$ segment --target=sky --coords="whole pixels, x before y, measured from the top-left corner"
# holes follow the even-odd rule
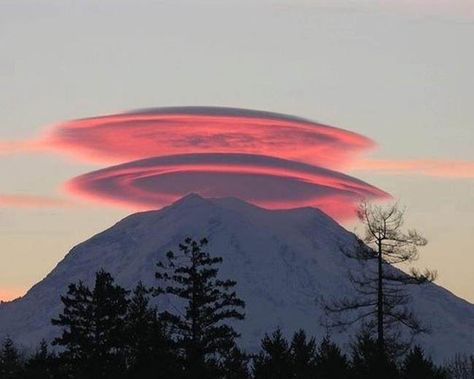
[[[23,293],[49,273],[73,246],[108,227],[131,212],[169,203],[183,191],[197,188],[209,195],[236,195],[268,207],[311,205],[320,206],[351,230],[360,231],[360,227],[346,215],[362,192],[380,200],[391,197],[407,208],[406,225],[422,232],[429,241],[416,265],[438,270],[438,284],[474,303],[474,148],[473,74],[474,4],[470,1],[265,1],[14,1],[0,1],[0,299],[8,300]],[[263,191],[249,194],[242,182],[253,188],[273,188],[271,199]],[[129,181],[117,180],[124,171],[134,175]],[[199,130],[206,125],[204,141]],[[209,182],[215,183],[211,190],[203,185]],[[268,131],[276,125],[277,136]]]

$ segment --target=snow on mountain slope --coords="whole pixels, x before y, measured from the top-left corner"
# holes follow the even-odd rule
[[[132,214],[109,229],[74,247],[49,275],[35,286],[22,298],[0,305],[0,336],[9,334],[18,342],[28,346],[36,344],[43,338],[50,339],[59,333],[58,328],[51,326],[50,319],[61,311],[60,295],[66,292],[69,283],[81,280],[91,284],[96,271],[103,268],[113,274],[118,283],[130,289],[140,280],[149,285],[154,283],[155,264],[170,249],[176,249],[185,236],[209,238],[209,252],[224,258],[220,273],[223,277],[237,280],[238,295],[246,301],[246,320],[235,324],[242,335],[241,344],[251,350],[256,349],[262,336],[279,325],[288,335],[301,327],[319,339],[327,332],[320,322],[324,315],[316,300],[322,295],[328,299],[353,294],[354,290],[348,279],[348,270],[357,268],[356,263],[340,253],[340,247],[351,246],[355,237],[322,212],[313,208],[303,208],[288,210],[266,210],[233,198],[217,199],[204,199],[196,195],[190,195],[161,210]],[[418,315],[432,325],[433,333],[419,340],[438,361],[459,352],[474,352],[474,306],[435,284],[413,289],[413,306]],[[347,342],[347,336],[341,333],[334,338],[342,343]]]

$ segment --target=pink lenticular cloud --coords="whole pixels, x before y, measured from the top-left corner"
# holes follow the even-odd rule
[[[211,197],[234,196],[267,208],[289,208],[303,206],[317,206],[338,219],[353,217],[355,204],[363,198],[379,198],[389,196],[382,191],[354,178],[321,167],[343,167],[358,153],[375,145],[370,139],[355,133],[292,116],[244,109],[209,107],[174,107],[153,109],[71,121],[53,127],[43,140],[44,145],[74,154],[82,159],[109,162],[120,162],[131,159],[135,161],[90,173],[71,180],[66,187],[71,193],[94,200],[137,210],[160,208],[191,192]],[[317,164],[313,166],[301,162]]]
[[[362,181],[340,173],[323,168],[292,161],[266,156],[246,154],[208,153],[156,157],[131,162],[86,174],[73,179],[66,186],[69,192],[90,199],[139,210],[159,208],[187,194],[194,192],[209,197],[233,196],[267,208],[289,208],[305,206],[316,206],[339,220],[354,216],[354,208],[360,200],[366,198],[387,198],[388,194]]]
[[[175,107],[173,108],[159,108],[70,121],[54,126],[44,137],[41,143],[51,149],[56,149],[78,156],[82,159],[117,163],[129,160],[158,156],[192,153],[243,153],[268,155],[310,163],[326,167],[340,167],[356,154],[374,146],[370,139],[352,132],[296,117],[268,112],[230,108],[206,107]]]
[[[307,206],[317,207],[339,220],[354,216],[355,205],[362,199],[369,198],[377,199],[389,197],[386,193],[362,181],[328,169],[346,167],[362,152],[374,146],[370,139],[352,132],[293,116],[245,109],[210,107],[175,107],[151,109],[68,121],[51,127],[37,140],[6,144],[9,150],[24,149],[31,151],[59,151],[87,161],[114,163],[130,162],[83,175],[68,182],[66,188],[73,194],[97,201],[138,210],[160,208],[191,192],[211,197],[234,196],[267,208],[289,208]],[[15,196],[3,197],[3,205],[29,207],[62,205],[57,200],[30,196]]]
[[[470,178],[474,177],[474,163],[426,160],[363,160],[358,157],[360,153],[374,146],[371,140],[358,134],[297,117],[268,112],[231,108],[205,107],[160,108],[88,118],[66,122],[52,127],[40,139],[22,142],[11,142],[0,144],[0,150],[12,152],[40,150],[65,152],[86,161],[125,163],[80,176],[69,181],[65,186],[70,193],[92,200],[137,210],[152,209],[162,207],[191,192],[211,197],[233,196],[267,208],[289,208],[305,206],[317,207],[339,220],[352,217],[357,203],[362,199],[383,199],[389,197],[387,193],[355,178],[333,171],[328,168],[370,171],[374,173],[397,175],[415,175]],[[63,207],[69,204],[61,199],[22,195],[2,195],[0,199],[0,206],[29,207]]]

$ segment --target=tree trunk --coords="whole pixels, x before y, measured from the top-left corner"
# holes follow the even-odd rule
[[[382,244],[380,240],[378,242],[378,270],[377,303],[377,342],[379,353],[383,354],[385,349],[384,336],[384,327],[383,323],[384,319],[383,300],[383,269]]]

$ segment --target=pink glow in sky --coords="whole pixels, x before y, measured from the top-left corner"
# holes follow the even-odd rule
[[[53,197],[24,194],[4,194],[0,193],[0,207],[30,208],[38,208],[61,207],[65,207],[73,205],[70,201]]]
[[[367,160],[356,160],[349,165],[351,170],[371,171],[369,172],[390,175],[421,175],[434,177],[453,178],[474,178],[474,161],[444,160],[397,160],[375,159]]]
[[[0,141],[0,155],[12,154],[25,153],[37,151],[43,151],[47,148],[42,141],[36,140],[28,140],[24,141]]]
[[[10,301],[15,299],[23,295],[24,295],[25,290],[23,288],[9,287],[1,286],[0,289],[0,297],[1,301]]]

